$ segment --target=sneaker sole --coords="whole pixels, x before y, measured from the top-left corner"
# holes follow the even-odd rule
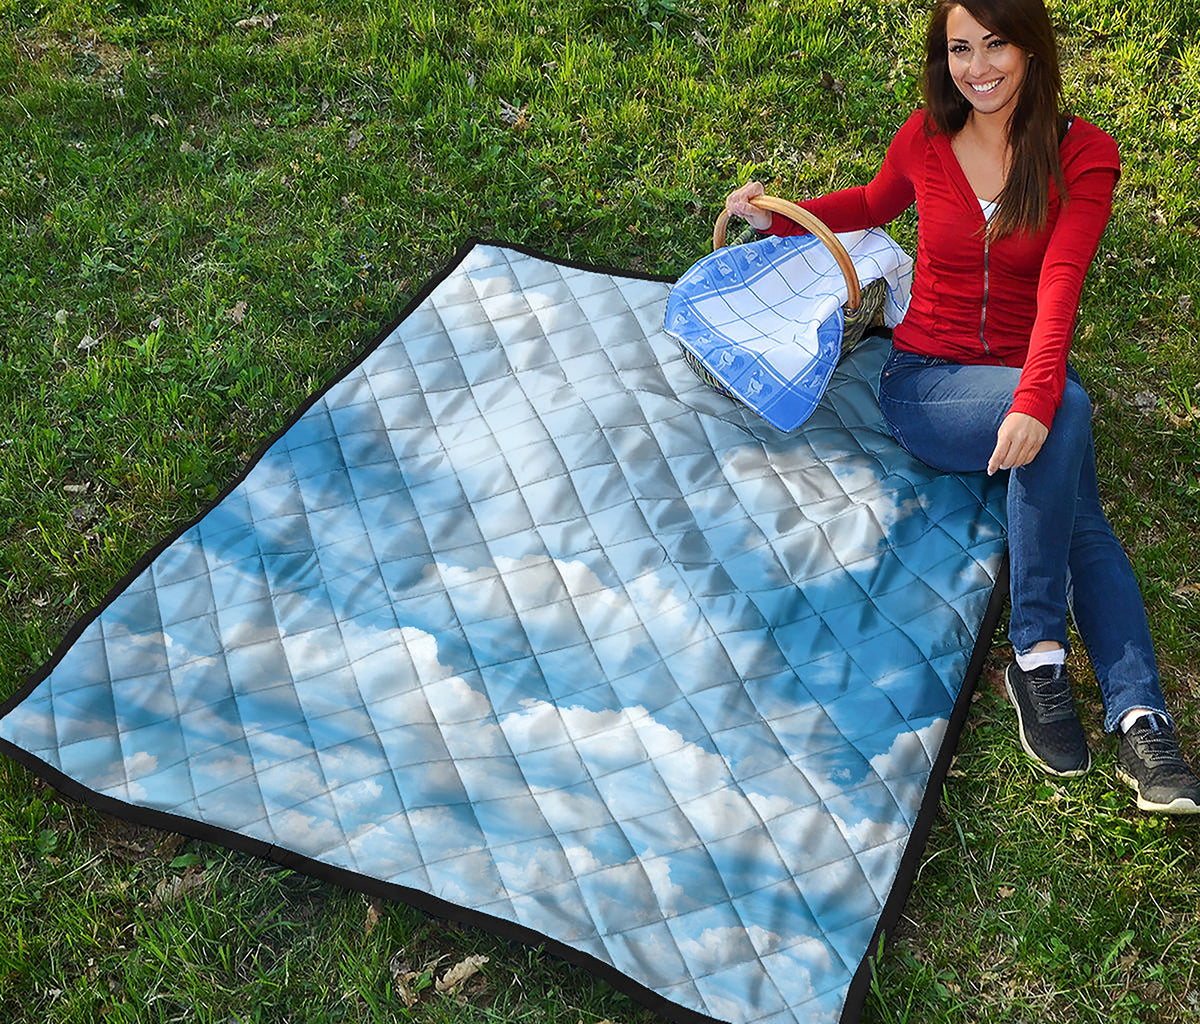
[[[1006,694],[1016,713],[1018,720],[1018,732],[1021,745],[1026,755],[1048,774],[1061,778],[1069,778],[1080,777],[1089,771],[1093,763],[1092,755],[1089,748],[1087,762],[1082,768],[1063,771],[1054,768],[1043,760],[1032,748],[1026,738],[1023,720],[1019,703],[1015,696],[1006,669],[1004,681]]]
[[[1189,815],[1200,814],[1200,804],[1186,797],[1177,797],[1168,804],[1148,800],[1141,795],[1139,783],[1136,778],[1122,767],[1118,765],[1115,771],[1117,778],[1126,785],[1133,789],[1137,797],[1136,805],[1142,811],[1172,815]]]

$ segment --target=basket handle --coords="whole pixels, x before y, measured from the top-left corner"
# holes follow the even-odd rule
[[[847,312],[852,313],[858,309],[861,301],[861,292],[857,273],[848,252],[833,232],[817,217],[801,207],[787,200],[769,195],[758,195],[748,201],[753,205],[762,209],[783,214],[798,223],[820,239],[831,252],[843,274],[848,288]],[[713,250],[724,247],[729,212],[723,210],[716,220],[713,233]]]

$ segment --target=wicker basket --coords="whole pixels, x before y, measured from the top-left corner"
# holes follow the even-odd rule
[[[841,356],[848,354],[870,329],[882,323],[882,311],[887,292],[886,282],[881,277],[861,287],[853,262],[848,253],[837,237],[819,218],[790,201],[769,195],[760,195],[750,200],[751,204],[762,209],[783,214],[811,232],[831,251],[847,283],[848,299],[843,306],[844,321]],[[705,384],[727,397],[735,398],[689,349],[681,345],[682,354],[686,363]],[[725,246],[729,213],[723,210],[715,222],[713,233],[713,250]]]

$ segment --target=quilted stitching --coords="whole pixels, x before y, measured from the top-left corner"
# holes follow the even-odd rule
[[[892,885],[1003,553],[1002,490],[993,480],[940,476],[904,455],[881,426],[871,384],[884,352],[872,342],[850,354],[805,430],[788,438],[696,381],[661,328],[667,285],[564,267],[503,248],[478,246],[372,354],[320,397],[216,508],[174,542],[87,627],[42,683],[0,723],[0,735],[102,794],[253,836],[291,851],[520,924],[608,963],[683,1007],[724,1020],[773,1022],[835,1020]]]

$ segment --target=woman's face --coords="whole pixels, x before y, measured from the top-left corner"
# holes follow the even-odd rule
[[[1019,94],[1030,57],[1020,48],[998,36],[982,25],[962,6],[956,6],[948,12],[946,26],[949,72],[956,86],[971,104],[976,114],[1009,116]]]

